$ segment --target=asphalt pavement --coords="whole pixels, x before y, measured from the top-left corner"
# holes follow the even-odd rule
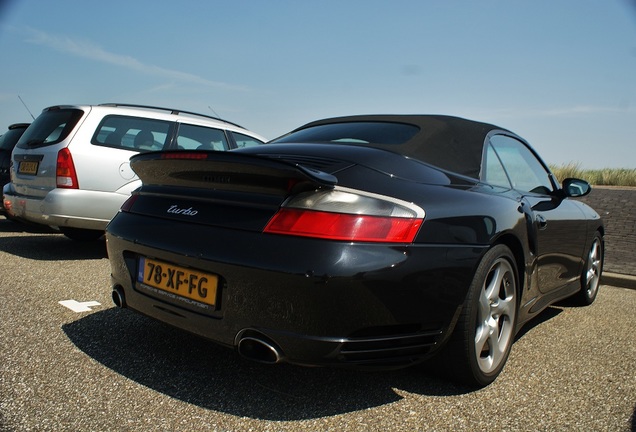
[[[489,387],[477,391],[456,385],[440,376],[430,364],[391,372],[366,372],[284,365],[267,366],[241,359],[235,352],[128,311],[115,308],[110,298],[109,264],[103,242],[77,243],[51,232],[25,232],[22,227],[0,217],[0,431],[467,431],[484,430],[499,431],[636,431],[636,290],[603,284],[596,302],[587,308],[563,304],[549,308],[525,327],[516,340],[503,374]]]

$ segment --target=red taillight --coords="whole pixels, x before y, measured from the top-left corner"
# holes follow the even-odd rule
[[[334,213],[299,209],[283,209],[275,215],[265,228],[265,232],[347,241],[411,243],[414,239],[422,222],[422,219]]]
[[[129,212],[131,209],[138,196],[138,195],[134,194],[136,195],[131,195],[122,205],[120,209],[123,212]]]
[[[68,147],[58,151],[56,173],[56,184],[58,188],[78,189],[79,187],[77,176],[72,157]]]
[[[424,219],[424,210],[413,204],[389,197],[339,187],[332,190],[320,190],[304,193],[288,200],[265,227],[264,232],[345,241],[413,243]]]

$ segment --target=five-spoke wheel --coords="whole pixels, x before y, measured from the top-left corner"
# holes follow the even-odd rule
[[[454,379],[473,386],[486,386],[497,378],[506,363],[514,339],[518,305],[518,276],[516,262],[510,249],[504,245],[494,245],[482,258],[470,287],[466,300],[452,336],[446,348],[447,362]]]
[[[480,293],[479,300],[479,307],[477,313],[477,324],[475,334],[475,353],[480,370],[486,373],[491,373],[499,368],[506,359],[514,333],[513,325],[516,315],[516,287],[514,270],[510,261],[503,257],[499,257],[491,266]]]
[[[603,249],[603,243],[599,233],[597,233],[594,238],[586,258],[586,262],[580,279],[581,289],[577,295],[578,302],[584,305],[588,305],[595,301],[598,291],[602,272],[604,252]]]

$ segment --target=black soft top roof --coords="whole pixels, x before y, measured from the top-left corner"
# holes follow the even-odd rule
[[[380,148],[399,153],[404,155],[450,171],[475,178],[479,178],[484,143],[488,134],[492,131],[497,130],[514,135],[510,132],[497,126],[456,117],[440,115],[360,115],[330,118],[311,122],[272,142],[294,142],[294,133],[318,126],[333,124],[356,123],[399,123],[416,126],[419,130],[398,143],[388,143],[379,142],[357,143],[353,141],[346,141],[346,145],[360,145]]]

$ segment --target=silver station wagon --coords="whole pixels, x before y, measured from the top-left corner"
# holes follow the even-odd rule
[[[137,153],[164,150],[216,150],[221,151],[263,144],[264,138],[237,125],[221,119],[200,114],[165,108],[124,104],[102,104],[98,105],[65,105],[46,108],[24,133],[12,153],[11,180],[3,189],[3,202],[6,212],[16,219],[49,226],[59,230],[68,237],[77,240],[93,240],[102,236],[106,226],[119,209],[122,204],[141,183],[129,166],[129,158]]]

